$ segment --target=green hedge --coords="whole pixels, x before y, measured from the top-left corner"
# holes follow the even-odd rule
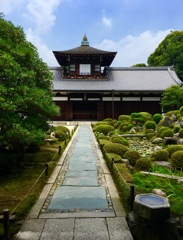
[[[104,150],[108,153],[114,153],[120,155],[122,158],[124,154],[129,149],[125,146],[121,144],[117,143],[109,143],[105,145],[104,146]]]

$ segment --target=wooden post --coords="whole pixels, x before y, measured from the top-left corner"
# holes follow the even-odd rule
[[[58,149],[59,156],[61,153],[61,146],[59,146],[59,151]]]
[[[45,167],[45,176],[48,176],[48,164],[46,162]]]
[[[5,209],[3,212],[3,218],[4,232],[4,240],[9,240],[9,209]]]
[[[130,209],[132,212],[133,208],[134,196],[134,185],[131,185],[130,190]]]

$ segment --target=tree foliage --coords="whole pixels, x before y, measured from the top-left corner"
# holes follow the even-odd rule
[[[183,107],[183,90],[182,86],[174,85],[173,85],[166,89],[162,96],[161,103],[162,108],[163,106],[163,111],[166,112],[174,110],[178,110],[182,105]]]
[[[21,27],[16,27],[9,21],[5,21],[1,14],[0,19],[0,147],[8,149],[23,149],[33,143],[40,144],[44,138],[44,134],[48,127],[47,120],[48,122],[49,117],[54,116],[59,114],[59,110],[53,102],[52,99],[52,76],[47,65],[40,59],[36,49],[31,43],[27,41],[24,33]]]
[[[138,63],[132,66],[133,67],[146,67],[148,66],[144,63]]]
[[[175,68],[175,70],[180,79],[183,80],[183,31],[172,31],[171,33],[167,35],[167,36],[159,45],[154,52],[149,56],[148,61],[147,60],[149,66],[172,66],[172,64]]]

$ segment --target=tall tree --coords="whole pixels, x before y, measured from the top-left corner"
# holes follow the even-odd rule
[[[40,59],[36,49],[31,43],[27,41],[24,33],[21,27],[14,26],[10,21],[6,21],[1,14],[0,17],[0,147],[14,150],[19,149],[23,149],[33,143],[40,144],[44,140],[45,132],[48,128],[47,120],[52,116],[59,115],[59,110],[53,102],[52,99],[52,76],[47,65]]]
[[[175,70],[180,79],[183,81],[183,31],[172,31],[171,33],[167,35],[167,36],[159,45],[154,52],[154,53],[151,54],[148,59],[148,65],[151,66],[172,66],[172,64],[175,68]]]
[[[180,109],[181,106],[183,106],[183,90],[182,86],[174,85],[173,85],[166,89],[162,96],[161,102],[161,106],[162,106],[164,112],[173,111],[171,110],[176,110]]]

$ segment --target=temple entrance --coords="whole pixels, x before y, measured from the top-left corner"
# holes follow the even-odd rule
[[[73,120],[96,120],[97,118],[97,103],[95,102],[73,102]]]

